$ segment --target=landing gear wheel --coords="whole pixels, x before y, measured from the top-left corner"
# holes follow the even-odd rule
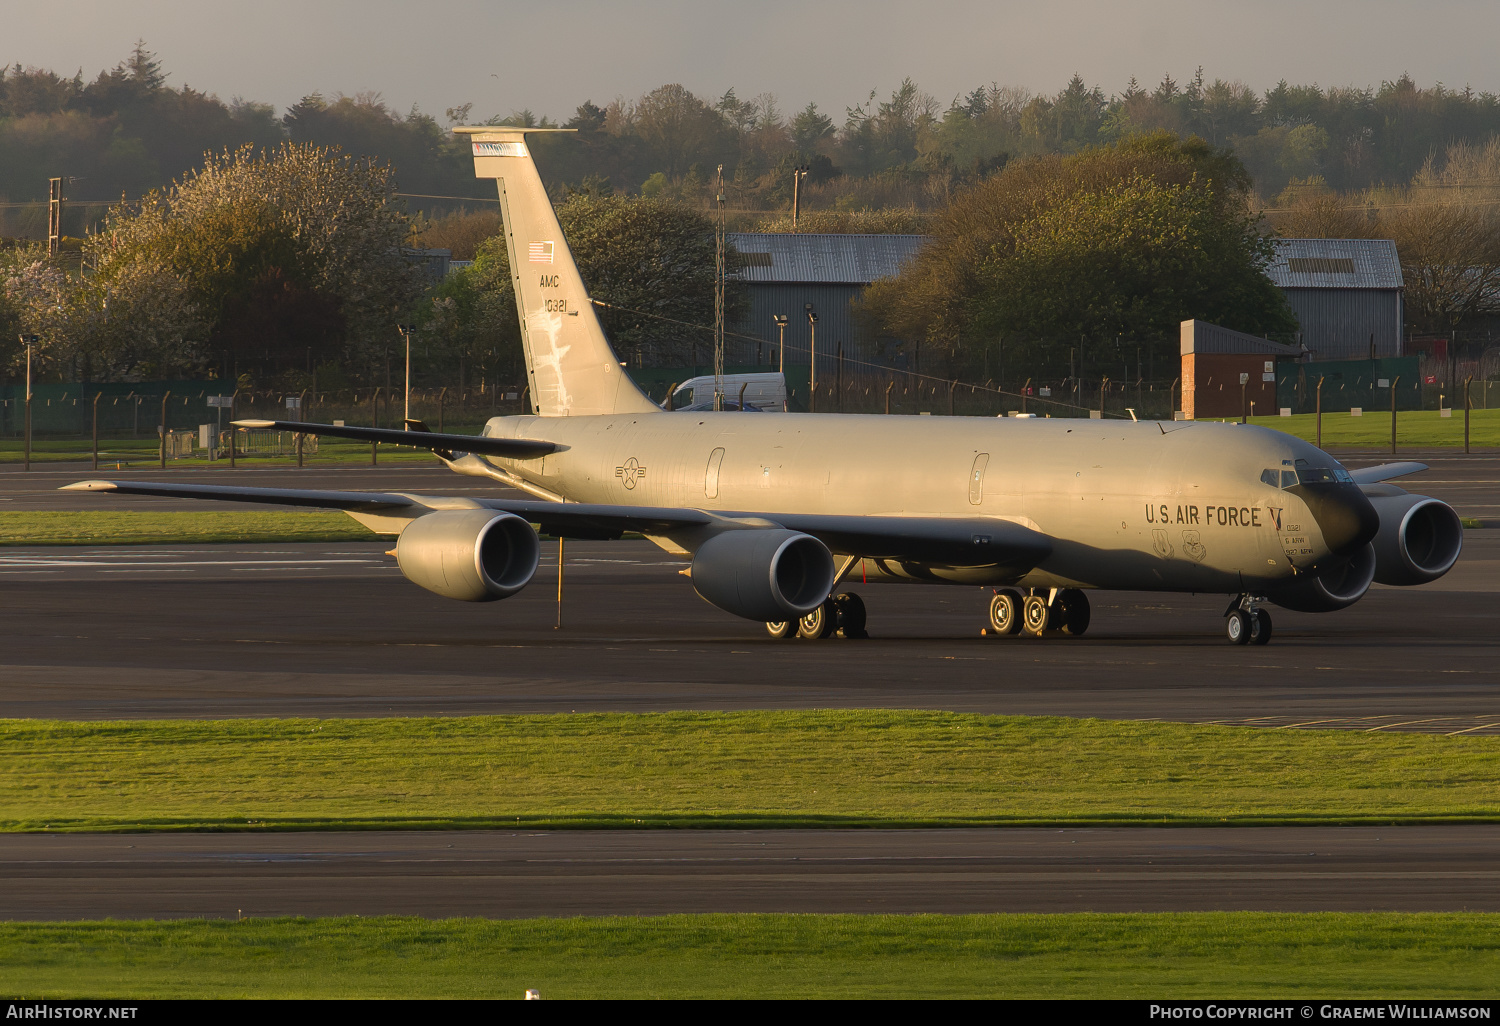
[[[812,611],[799,619],[797,633],[799,637],[810,640],[818,640],[831,636],[837,628],[837,607],[833,599],[828,599]]]
[[[1226,637],[1231,644],[1242,645],[1248,644],[1252,639],[1252,635],[1259,632],[1260,625],[1257,619],[1243,609],[1236,609],[1229,614],[1226,621]]]
[[[1022,605],[1022,618],[1025,631],[1029,634],[1040,637],[1053,625],[1054,614],[1044,597],[1037,595],[1031,595],[1026,597]]]
[[[1062,632],[1071,636],[1079,636],[1085,633],[1091,621],[1091,609],[1089,601],[1085,593],[1078,589],[1066,589],[1058,593],[1056,602],[1060,607],[1060,628]]]
[[[1256,645],[1266,645],[1270,641],[1272,633],[1272,622],[1269,613],[1264,609],[1257,609],[1255,614],[1259,630],[1253,633],[1249,643]]]
[[[862,598],[855,593],[846,593],[835,596],[834,603],[837,609],[838,635],[843,638],[854,640],[869,638],[866,629],[866,611]]]
[[[767,622],[765,626],[771,638],[777,640],[784,640],[797,636],[797,621],[781,621],[779,622]]]
[[[1008,588],[997,592],[992,598],[989,608],[989,632],[1001,636],[1012,636],[1019,632],[1022,626],[1021,615],[1022,600],[1019,593]]]

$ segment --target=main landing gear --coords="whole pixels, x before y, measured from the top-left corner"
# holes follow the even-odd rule
[[[1089,627],[1091,612],[1086,594],[1080,589],[1031,589],[1025,594],[1016,589],[1005,588],[996,591],[991,601],[989,611],[989,625],[983,633],[1007,638],[1023,632],[1037,638],[1051,631],[1072,636],[1082,635]]]
[[[1229,643],[1239,645],[1266,645],[1272,636],[1272,622],[1269,613],[1258,605],[1262,598],[1247,594],[1242,594],[1233,598],[1225,612],[1226,622],[1226,635]]]
[[[769,635],[776,640],[798,637],[810,640],[819,640],[836,635],[850,640],[869,638],[866,629],[866,613],[863,601],[857,594],[850,592],[831,597],[815,609],[797,621],[769,622],[765,625]]]

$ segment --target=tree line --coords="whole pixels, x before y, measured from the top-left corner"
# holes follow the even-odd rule
[[[1260,93],[1242,82],[1208,81],[1200,70],[1184,83],[1167,76],[1149,90],[1134,81],[1113,95],[1075,75],[1057,94],[1037,94],[1015,86],[985,84],[943,102],[908,79],[883,99],[874,93],[840,110],[813,103],[791,112],[773,95],[700,97],[679,84],[666,84],[634,99],[580,103],[571,116],[554,120],[525,110],[489,117],[488,123],[572,127],[580,132],[575,144],[539,141],[536,152],[545,177],[559,191],[607,192],[708,203],[717,167],[725,167],[730,205],[749,210],[779,210],[789,205],[793,167],[805,167],[808,205],[839,210],[892,207],[938,210],[958,189],[981,180],[1021,157],[1072,153],[1159,130],[1229,148],[1242,162],[1261,201],[1270,201],[1289,186],[1322,185],[1339,192],[1404,183],[1456,143],[1482,144],[1500,129],[1500,99],[1490,93],[1419,86],[1406,74],[1369,88],[1279,84]],[[377,94],[306,96],[281,114],[268,104],[236,98],[228,102],[186,84],[172,86],[158,57],[139,42],[125,61],[91,79],[22,65],[0,70],[0,200],[15,203],[45,199],[47,177],[70,176],[77,199],[137,198],[190,172],[207,152],[291,142],[331,146],[390,164],[410,209],[441,213],[454,205],[422,196],[486,197],[476,188],[467,153],[446,129],[481,119],[470,102],[458,104],[438,116],[418,110],[395,111]],[[2,234],[38,236],[46,211],[36,206],[7,210]]]
[[[908,81],[890,99],[849,109],[841,127],[811,106],[787,118],[771,98],[702,100],[678,86],[574,113],[575,136],[537,138],[536,152],[586,282],[620,355],[638,364],[681,365],[706,349],[713,307],[713,223],[704,199],[704,159],[724,163],[731,194],[768,231],[793,230],[785,211],[791,166],[809,167],[810,191],[826,205],[805,215],[800,231],[922,232],[932,241],[899,276],[873,285],[858,311],[862,325],[915,370],[981,381],[1021,365],[1058,378],[1107,367],[1171,366],[1179,321],[1196,316],[1240,330],[1290,340],[1298,325],[1266,274],[1273,230],[1289,236],[1395,237],[1403,261],[1410,321],[1422,331],[1473,332],[1500,307],[1500,151],[1493,135],[1428,151],[1410,176],[1353,188],[1321,174],[1287,179],[1266,215],[1242,140],[1255,123],[1223,115],[1226,95],[1261,119],[1291,103],[1279,86],[1263,99],[1195,81],[1109,99],[1077,80],[1053,99],[987,87],[942,111]],[[60,262],[32,242],[0,246],[0,363],[14,376],[25,359],[16,337],[35,335],[40,379],[124,381],[209,375],[261,387],[330,389],[385,381],[404,325],[422,350],[418,381],[521,380],[519,337],[498,219],[492,209],[428,218],[405,202],[409,179],[391,154],[410,143],[409,165],[451,166],[453,188],[476,189],[468,155],[426,115],[392,116],[375,98],[307,98],[281,118],[166,85],[157,60],[140,45],[127,62],[91,83],[34,72],[5,73],[6,132],[28,119],[41,139],[53,121],[197,110],[202,124],[260,124],[265,136],[193,158],[172,183],[123,200]],[[476,264],[435,284],[409,258],[411,248],[439,245]],[[60,111],[14,115],[27,89],[51,96]],[[1493,98],[1441,93],[1460,110],[1487,111]],[[358,123],[364,133],[343,147],[316,142]],[[1405,89],[1399,83],[1366,97],[1374,105]],[[504,120],[539,125],[546,121],[524,110]],[[453,109],[449,121],[471,121],[469,108]],[[985,146],[1004,137],[1016,152]]]

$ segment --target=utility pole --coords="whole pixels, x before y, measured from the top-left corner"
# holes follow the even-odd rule
[[[779,336],[778,351],[778,372],[785,378],[785,331],[789,321],[788,316],[783,314],[774,314],[773,321],[777,327]]]
[[[812,304],[804,304],[810,330],[810,369],[809,412],[816,412],[817,383],[816,378],[816,347],[815,334],[817,317]]]
[[[726,252],[726,234],[725,229],[723,164],[717,166],[716,181],[716,202],[717,216],[715,228],[716,259],[714,293],[714,410],[722,410],[724,406],[724,355]]]
[[[48,250],[49,260],[56,261],[60,255],[61,227],[63,200],[63,177],[49,179],[49,213]]]
[[[794,181],[793,196],[793,226],[794,232],[799,231],[800,205],[800,188],[802,180],[807,176],[808,170],[805,166],[793,168]]]

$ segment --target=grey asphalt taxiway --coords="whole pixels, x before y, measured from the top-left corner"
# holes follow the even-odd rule
[[[67,919],[408,914],[426,916],[651,915],[684,912],[838,912],[935,913],[1195,910],[1500,911],[1500,826],[1416,827],[1042,830],[771,831],[361,832],[253,835],[0,835],[0,919]]]
[[[1233,648],[1222,640],[1223,596],[1095,594],[1090,634],[1077,640],[980,637],[987,592],[950,588],[850,585],[869,605],[870,641],[781,642],[702,603],[679,572],[686,564],[641,541],[568,543],[562,628],[556,630],[555,545],[547,545],[535,585],[508,601],[477,606],[441,600],[404,581],[381,543],[0,548],[0,717],[107,718],[408,715],[704,708],[897,707],[1485,735],[1500,729],[1500,530],[1467,530],[1463,559],[1443,581],[1416,589],[1376,588],[1353,609],[1320,617],[1275,610],[1276,636],[1267,648]],[[1218,829],[1214,830],[415,833],[236,835],[0,835],[0,919],[396,913],[505,916],[703,911],[1025,911],[1172,909],[1500,909],[1500,827]],[[241,484],[495,495],[503,491],[424,466],[232,472]],[[57,485],[92,475],[86,468],[49,468],[26,475],[0,471],[0,509],[205,509],[189,501],[57,493]],[[1487,520],[1500,511],[1500,457],[1402,453],[1432,462],[1434,471],[1401,483],[1454,502],[1463,516]],[[178,481],[231,480],[224,471],[167,472]]]

